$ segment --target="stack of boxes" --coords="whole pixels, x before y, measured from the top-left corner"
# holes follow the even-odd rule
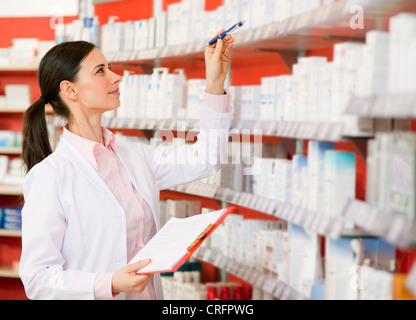
[[[1,208],[0,211],[0,229],[11,230],[21,230],[22,221],[21,212],[22,208]]]
[[[342,213],[348,200],[355,198],[356,164],[356,158],[354,153],[334,151],[327,151],[325,154],[325,163],[323,205],[322,208],[324,214],[329,216],[338,217],[342,216]],[[344,224],[344,228],[349,229],[354,229],[354,223],[345,221]]]
[[[161,227],[169,221],[171,217],[180,218],[186,218],[200,213],[200,209],[201,204],[199,201],[183,200],[167,200],[165,201],[160,201],[160,223]]]
[[[308,205],[307,209],[316,212],[323,213],[324,203],[324,188],[325,176],[326,164],[325,160],[326,152],[335,148],[335,144],[333,143],[320,142],[310,141],[308,149],[308,166],[307,170],[308,174]]]
[[[365,299],[368,289],[370,291],[368,275],[364,266],[378,267],[379,270],[392,271],[391,266],[396,257],[396,248],[392,245],[382,240],[368,238],[361,239],[349,238],[335,240],[333,239],[327,239],[326,248],[325,289],[325,296],[327,300],[350,300]],[[379,277],[378,288],[379,293],[383,298],[392,297],[392,282],[388,281],[381,281]]]
[[[389,57],[389,65],[388,90],[391,94],[415,92],[416,88],[416,76],[413,71],[416,67],[416,61],[415,57],[416,47],[416,14],[406,13],[402,13],[396,16],[395,16],[390,19],[390,33],[389,49],[388,53]]]
[[[253,162],[249,172],[244,170],[244,164],[241,160],[236,162],[229,157],[229,162],[225,167],[225,172],[220,172],[212,178],[203,180],[202,182],[249,193],[267,198],[275,199],[280,203],[288,203],[315,212],[333,217],[341,217],[343,210],[349,199],[354,199],[356,194],[356,157],[355,153],[334,150],[336,143],[326,142],[309,141],[308,148],[308,156],[295,156],[290,160],[278,158],[256,157],[251,158]],[[346,229],[353,228],[351,224],[345,224]]]
[[[6,156],[0,155],[0,184],[10,185],[17,186],[22,186],[24,182],[25,176],[24,168],[23,166],[22,159],[18,157]]]
[[[1,130],[0,133],[0,147],[21,147],[22,145],[22,134],[20,131],[18,132],[7,130]]]
[[[329,63],[325,57],[302,57],[293,67],[293,75],[286,75],[262,78],[260,85],[250,85],[230,88],[235,120],[294,121],[321,122],[341,122],[345,124],[343,135],[365,136],[373,132],[374,124],[372,120],[344,114],[350,99],[356,96],[360,97],[383,94],[387,92],[394,93],[412,92],[411,69],[413,59],[412,50],[407,47],[403,50],[403,43],[412,43],[412,35],[401,36],[404,26],[412,25],[416,15],[408,14],[400,14],[391,19],[392,27],[390,32],[372,31],[367,33],[366,44],[350,43],[339,43],[334,46],[334,61]],[[193,79],[187,81],[182,71],[174,75],[163,69],[154,69],[153,76],[124,74],[122,87],[127,86],[131,89],[122,89],[122,106],[118,111],[118,117],[124,117],[157,118],[199,119],[202,109],[203,93],[207,82],[203,79]],[[189,0],[172,5],[175,7],[189,5]],[[231,1],[229,6],[235,6],[235,2]],[[204,12],[197,9],[198,13]]]
[[[366,198],[367,202],[376,207],[382,212],[394,214],[402,214],[410,221],[414,221],[416,217],[415,197],[414,188],[416,181],[415,163],[416,141],[416,134],[409,132],[392,132],[390,133],[378,133],[374,140],[369,141],[368,158]]]
[[[9,109],[24,109],[28,108],[31,104],[31,94],[29,85],[13,85],[9,84],[5,86],[5,95],[0,97],[0,108]]]
[[[242,284],[229,282],[210,282],[203,284],[201,282],[201,271],[177,271],[171,276],[162,276],[162,285],[165,299],[170,300],[243,300],[241,285]]]
[[[361,67],[355,71],[358,72],[357,80],[356,95],[359,96],[367,96],[382,95],[386,93],[389,85],[389,66],[390,36],[388,32],[373,30],[366,33],[366,44],[363,49],[362,62]]]
[[[187,96],[187,88],[190,87],[190,94],[194,94],[190,85],[188,85],[186,78],[182,69],[174,70],[174,73],[169,73],[169,69],[165,68],[155,68],[152,75],[138,75],[125,71],[120,86],[120,106],[117,110],[117,118],[122,119],[179,119],[183,115],[186,104]],[[194,103],[189,103],[191,111],[193,106],[198,103],[198,111],[202,109],[202,98]],[[108,113],[104,115],[111,118],[114,117],[114,113]]]
[[[248,0],[226,0],[223,5],[212,11],[205,11],[205,0],[181,0],[183,1],[168,5],[167,11],[157,13],[155,17],[138,21],[116,22],[112,19],[102,27],[102,49],[104,53],[108,53],[124,51],[133,51],[145,49],[159,48],[209,40],[221,29],[230,27],[239,21],[245,20],[244,29],[253,28],[288,18],[333,2],[335,0],[298,0],[294,1],[288,0],[283,1],[265,0],[258,1]],[[70,28],[65,24],[65,29],[75,29],[80,30],[74,34],[81,36],[83,26],[82,21],[78,20],[76,26]]]

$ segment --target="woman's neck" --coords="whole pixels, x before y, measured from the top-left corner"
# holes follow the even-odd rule
[[[101,121],[101,115],[100,117],[92,118],[93,117],[78,119],[80,118],[75,119],[68,124],[68,128],[71,132],[80,136],[86,139],[102,144],[104,144],[102,132]]]

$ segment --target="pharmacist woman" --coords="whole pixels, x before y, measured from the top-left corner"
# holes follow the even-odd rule
[[[191,146],[153,148],[142,143],[125,141],[101,126],[102,113],[119,108],[119,85],[122,78],[113,72],[103,54],[90,43],[81,41],[63,43],[52,48],[42,59],[39,69],[39,82],[41,97],[26,111],[23,132],[23,158],[28,171],[24,186],[24,206],[22,212],[22,250],[19,273],[29,299],[163,299],[160,275],[137,275],[136,271],[149,264],[150,260],[127,264],[159,229],[159,192],[164,189],[213,175],[220,169],[220,158],[226,153],[228,134],[232,117],[228,95],[224,90],[224,84],[227,74],[229,56],[233,46],[233,38],[229,36],[205,50],[206,78],[206,88],[198,141]],[[53,153],[49,144],[45,116],[45,106],[47,102],[51,104],[56,114],[67,121],[57,148]],[[217,135],[212,133],[226,131],[225,135],[219,135],[223,143],[217,143]]]

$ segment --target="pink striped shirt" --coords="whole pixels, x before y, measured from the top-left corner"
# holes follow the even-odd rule
[[[128,262],[132,259],[154,235],[157,231],[152,212],[149,206],[140,194],[135,190],[127,173],[115,151],[115,137],[109,130],[102,128],[104,145],[81,137],[71,132],[65,126],[63,132],[63,137],[76,147],[92,166],[107,185],[124,210],[126,217],[126,226]],[[100,273],[96,276],[94,291],[95,299],[112,299],[112,279],[113,273]],[[230,97],[228,94],[220,96],[205,93],[204,102],[206,106],[219,113],[230,112]],[[130,293],[126,294],[126,300],[139,299],[143,300],[150,299],[155,299],[155,293],[153,281],[150,281],[144,292],[140,294]]]

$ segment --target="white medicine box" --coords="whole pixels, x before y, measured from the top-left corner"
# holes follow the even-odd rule
[[[30,89],[29,85],[6,85],[5,87],[6,105],[7,107],[12,108],[28,108],[31,104],[31,96]]]

